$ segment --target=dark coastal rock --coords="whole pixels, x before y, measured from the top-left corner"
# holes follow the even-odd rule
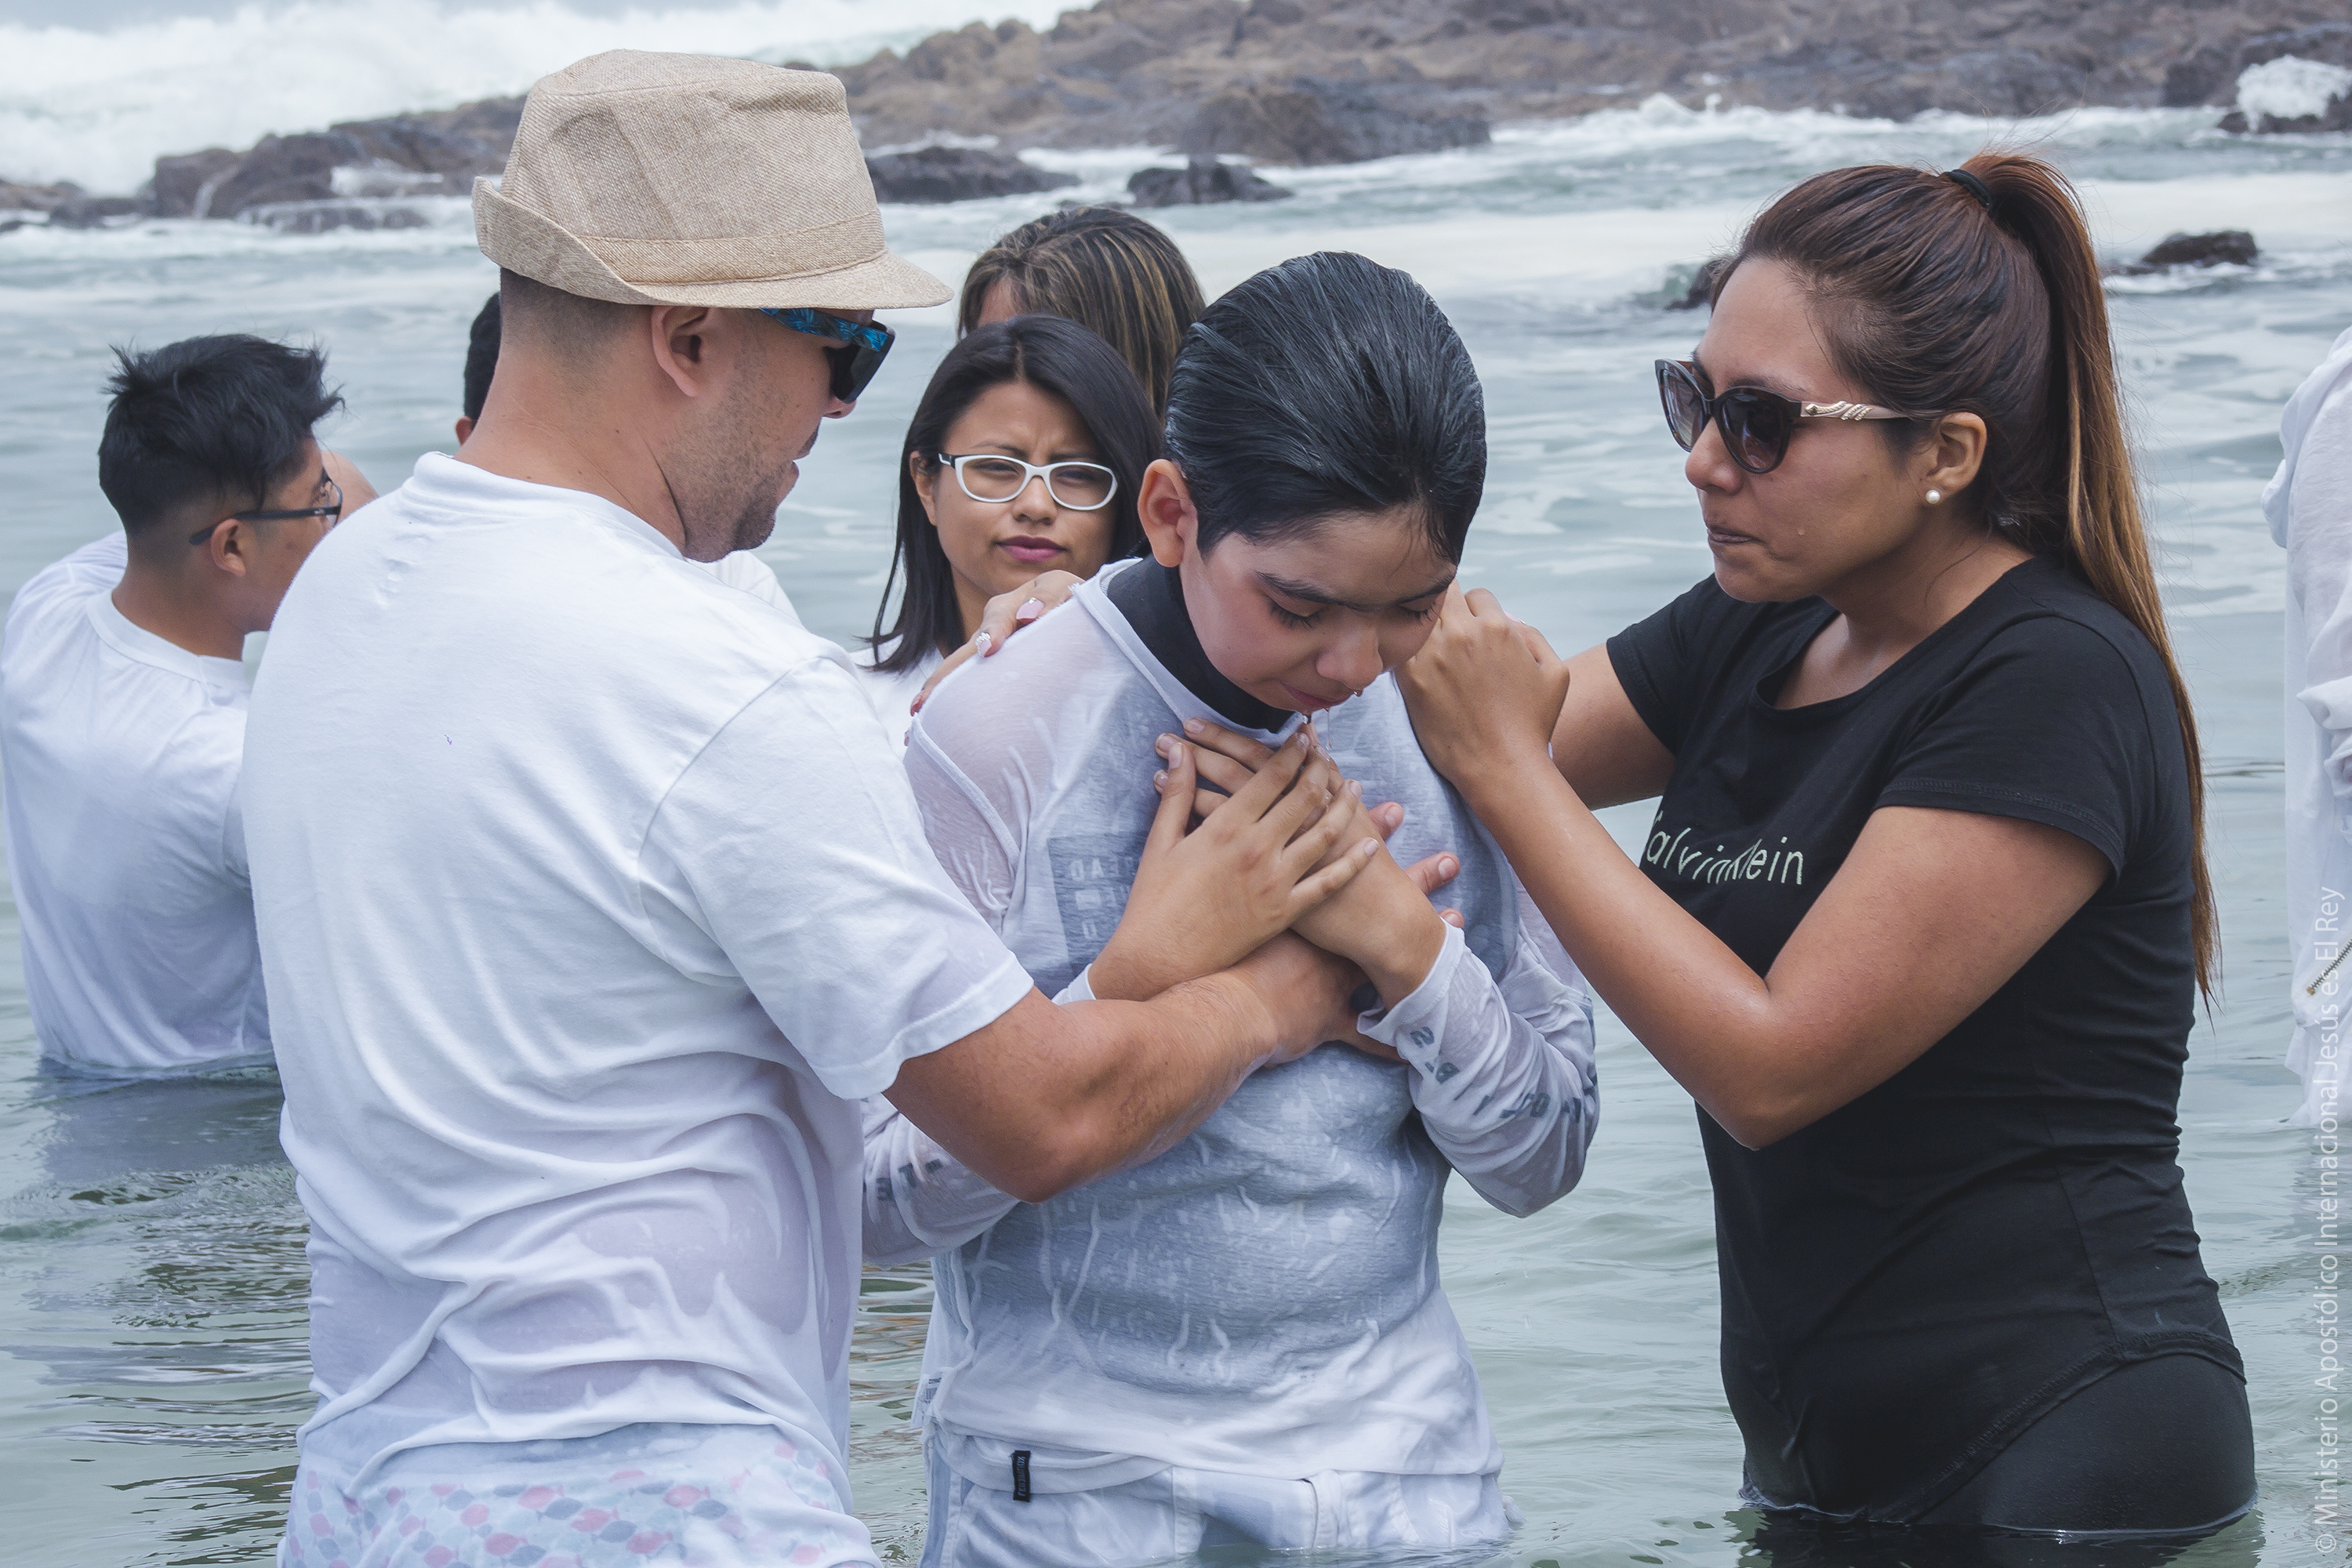
[[[2352,95],[2338,94],[2332,97],[2324,113],[2284,118],[2262,113],[2251,118],[2242,110],[2233,110],[2222,118],[2219,129],[2234,133],[2274,134],[2352,131]]]
[[[159,157],[148,188],[152,215],[161,217],[186,217],[209,215],[211,194],[220,180],[237,167],[241,155],[224,148],[213,148],[192,153]]]
[[[903,153],[869,155],[866,161],[877,199],[883,202],[936,204],[1003,195],[1034,194],[1077,184],[1075,175],[1040,169],[1009,154],[974,148],[931,146]]]
[[[2152,268],[2231,265],[2252,266],[2260,253],[2252,236],[2246,231],[2230,230],[2194,235],[2173,234],[2142,257],[2140,265]]]
[[[143,216],[147,211],[147,204],[142,198],[129,196],[98,196],[79,195],[68,200],[52,208],[47,216],[48,226],[82,229],[98,228],[124,219]]]
[[[2273,30],[2251,29],[2241,37],[2201,45],[2166,68],[2161,100],[2168,107],[2233,105],[2238,78],[2246,68],[2290,56],[2352,68],[2352,23],[2337,18]]]
[[[2194,235],[2177,233],[2169,236],[2137,261],[2110,268],[2111,275],[2137,276],[2179,268],[2228,265],[2252,266],[2260,253],[2253,237],[2246,231],[2228,230]]]
[[[1718,275],[1728,263],[1729,258],[1717,257],[1709,259],[1699,266],[1685,293],[1678,299],[1668,303],[1665,309],[1678,310],[1693,310],[1710,306],[1715,283]]]
[[[192,216],[235,217],[249,207],[292,202],[330,200],[335,196],[334,171],[361,163],[366,157],[356,140],[341,132],[307,132],[286,136],[267,135],[213,184],[208,204]]]
[[[1320,81],[1303,81],[1277,86],[1234,87],[1202,102],[1178,142],[1178,150],[1193,156],[1232,153],[1286,166],[1340,163],[1486,143],[1492,138],[1486,120],[1471,115],[1425,116],[1385,106],[1365,89]]]
[[[1475,142],[1475,124],[1632,107],[1661,92],[1689,107],[1815,108],[1902,120],[1932,110],[2009,119],[2092,104],[2230,103],[2242,67],[2289,53],[2324,61],[2347,22],[2343,0],[1912,0],[1898,7],[1811,0],[1736,0],[1698,7],[1684,0],[1101,0],[1040,32],[1016,22],[964,27],[838,70],[868,142],[908,142],[941,133],[997,135],[1006,146],[1105,147],[1142,142],[1292,163],[1391,154]]]
[[[81,186],[69,182],[45,184],[0,181],[0,214],[16,215],[16,220],[21,227],[22,215],[32,214],[46,216],[58,208],[86,195]]]
[[[239,221],[268,227],[279,233],[310,235],[342,230],[394,230],[426,226],[431,220],[412,207],[393,202],[363,200],[321,200],[263,204],[247,206],[237,214]]]
[[[1245,167],[1210,158],[1195,157],[1183,169],[1149,168],[1136,172],[1127,182],[1131,205],[1145,207],[1276,200],[1289,197],[1293,192],[1265,180]]]
[[[520,95],[478,100],[451,110],[407,114],[377,121],[341,122],[330,129],[355,136],[371,155],[415,170],[465,176],[500,172],[511,149],[525,100]]]
[[[164,217],[239,217],[255,209],[348,202],[353,198],[466,195],[475,176],[500,173],[520,116],[521,98],[487,100],[453,110],[334,124],[326,131],[268,136],[241,154],[222,148],[158,159],[148,194],[148,211]],[[329,226],[412,226],[344,220]],[[289,232],[320,232],[317,228],[297,227]]]
[[[476,174],[499,173],[505,162],[505,151],[476,136],[441,132],[411,116],[334,126],[330,132],[349,137],[362,156],[349,164],[339,195],[467,195]]]
[[[1813,109],[1902,120],[1933,110],[2012,120],[2084,105],[2231,107],[2243,69],[2289,56],[2352,68],[2352,25],[2342,0],[1913,0],[1896,7],[1826,0],[1101,0],[1039,31],[1018,20],[967,26],[838,69],[864,142],[923,149],[869,159],[883,200],[940,201],[1042,192],[1070,182],[1010,156],[1027,147],[1173,146],[1191,157],[1232,153],[1285,164],[1339,163],[1479,144],[1494,122],[1630,109],[1660,93],[1688,108]],[[157,161],[151,209],[161,216],[234,216],[254,206],[464,194],[474,177],[500,172],[522,102],[509,98],[265,140],[245,154],[216,149]],[[2258,115],[2248,131],[2352,129],[2352,100],[2338,96],[2319,113],[2284,121]],[[924,143],[992,136],[1001,151],[984,153]]]

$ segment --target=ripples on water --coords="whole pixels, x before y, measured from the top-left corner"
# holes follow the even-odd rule
[[[2296,1098],[2278,1060],[2286,1033],[2280,917],[2279,563],[2254,502],[2277,457],[2277,406],[2352,315],[2352,138],[2227,140],[2200,114],[2103,111],[2016,127],[1935,116],[1901,129],[1812,114],[1701,116],[1656,107],[1507,132],[1487,150],[1279,175],[1295,202],[1167,215],[1213,292],[1285,254],[1354,247],[1422,276],[1463,328],[1488,387],[1493,476],[1465,570],[1567,647],[1583,647],[1659,605],[1707,569],[1693,502],[1656,411],[1649,360],[1686,351],[1702,322],[1659,308],[1768,195],[1811,169],[1887,157],[1944,167],[1994,136],[2047,144],[2086,185],[2105,243],[2135,251],[2172,227],[2251,226],[2267,249],[2258,268],[2117,284],[2111,300],[2156,492],[2170,601],[2205,728],[2228,990],[2196,1036],[2181,1112],[2190,1195],[2251,1373],[2264,1498],[2260,1514],[2175,1561],[2208,1565],[2340,1562],[2344,1542],[2313,1523],[2320,1458],[2311,1139],[2278,1122]],[[37,1073],[9,911],[0,910],[0,1463],[12,1560],[77,1567],[261,1562],[278,1528],[305,1394],[302,1225],[267,1080],[104,1087]],[[1688,1100],[1612,1022],[1604,1020],[1602,1127],[1583,1187],[1539,1217],[1514,1222],[1469,1199],[1451,1204],[1444,1247],[1448,1286],[1475,1347],[1528,1524],[1502,1561],[1526,1564],[1768,1563],[1777,1568],[2144,1561],[2121,1551],[1776,1538],[1735,1507],[1740,1450],[1717,1383],[1710,1196]],[[13,374],[0,384],[0,591],[111,523],[90,476],[108,343],[230,329],[318,335],[352,394],[352,416],[330,436],[388,489],[424,448],[448,446],[467,323],[493,280],[455,203],[425,231],[289,239],[229,224],[0,237],[0,339]],[[952,324],[934,310],[902,315],[899,357],[856,416],[827,430],[766,554],[815,628],[845,639],[869,625],[882,574],[899,432]],[[855,1339],[853,1479],[887,1558],[919,1549],[919,1452],[904,1426],[930,1287],[919,1268],[868,1273]],[[888,213],[894,240],[948,277],[1034,204],[994,202]],[[1056,156],[1104,197],[1148,153]],[[1640,807],[1611,814],[1622,839],[1643,831]]]

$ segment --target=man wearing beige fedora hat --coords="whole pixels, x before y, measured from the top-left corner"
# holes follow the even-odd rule
[[[944,300],[945,289],[890,252],[836,79],[741,61],[622,52],[583,60],[533,89],[502,185],[476,191],[481,248],[501,267],[504,346],[480,422],[457,459],[428,454],[408,483],[329,537],[288,596],[253,700],[245,774],[252,879],[286,1099],[284,1138],[311,1223],[313,1388],[281,1563],[869,1563],[845,1486],[848,1330],[858,1288],[859,1097],[882,1091],[974,1171],[1034,1201],[1173,1144],[1256,1068],[1345,1031],[1352,973],[1280,931],[1361,864],[1349,795],[1327,759],[1294,746],[1256,796],[1188,837],[1190,763],[1171,764],[1165,825],[1097,972],[1097,994],[1152,994],[1143,967],[1217,926],[1251,931],[1237,966],[1140,1002],[1049,1003],[934,861],[898,762],[841,650],[695,565],[763,541],[823,419],[845,415],[890,342],[871,311]]]

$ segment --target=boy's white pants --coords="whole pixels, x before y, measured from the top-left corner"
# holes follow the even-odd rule
[[[1006,1488],[982,1486],[945,1465],[933,1443],[926,1443],[929,1516],[920,1568],[1115,1568],[1156,1562],[1221,1545],[1252,1544],[1278,1549],[1459,1548],[1465,1563],[1483,1562],[1519,1520],[1494,1476],[1407,1476],[1339,1471],[1290,1479],[1170,1468],[1140,1479],[1093,1490],[1034,1493],[1025,1502]]]

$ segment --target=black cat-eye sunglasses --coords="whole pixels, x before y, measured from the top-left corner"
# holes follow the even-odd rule
[[[1785,458],[1799,419],[1819,418],[1843,421],[1908,419],[1914,416],[1875,405],[1844,401],[1826,404],[1799,401],[1758,386],[1737,385],[1711,396],[1694,363],[1661,359],[1654,365],[1669,431],[1685,450],[1692,450],[1711,417],[1716,423],[1733,460],[1747,472],[1759,475],[1771,472]]]

